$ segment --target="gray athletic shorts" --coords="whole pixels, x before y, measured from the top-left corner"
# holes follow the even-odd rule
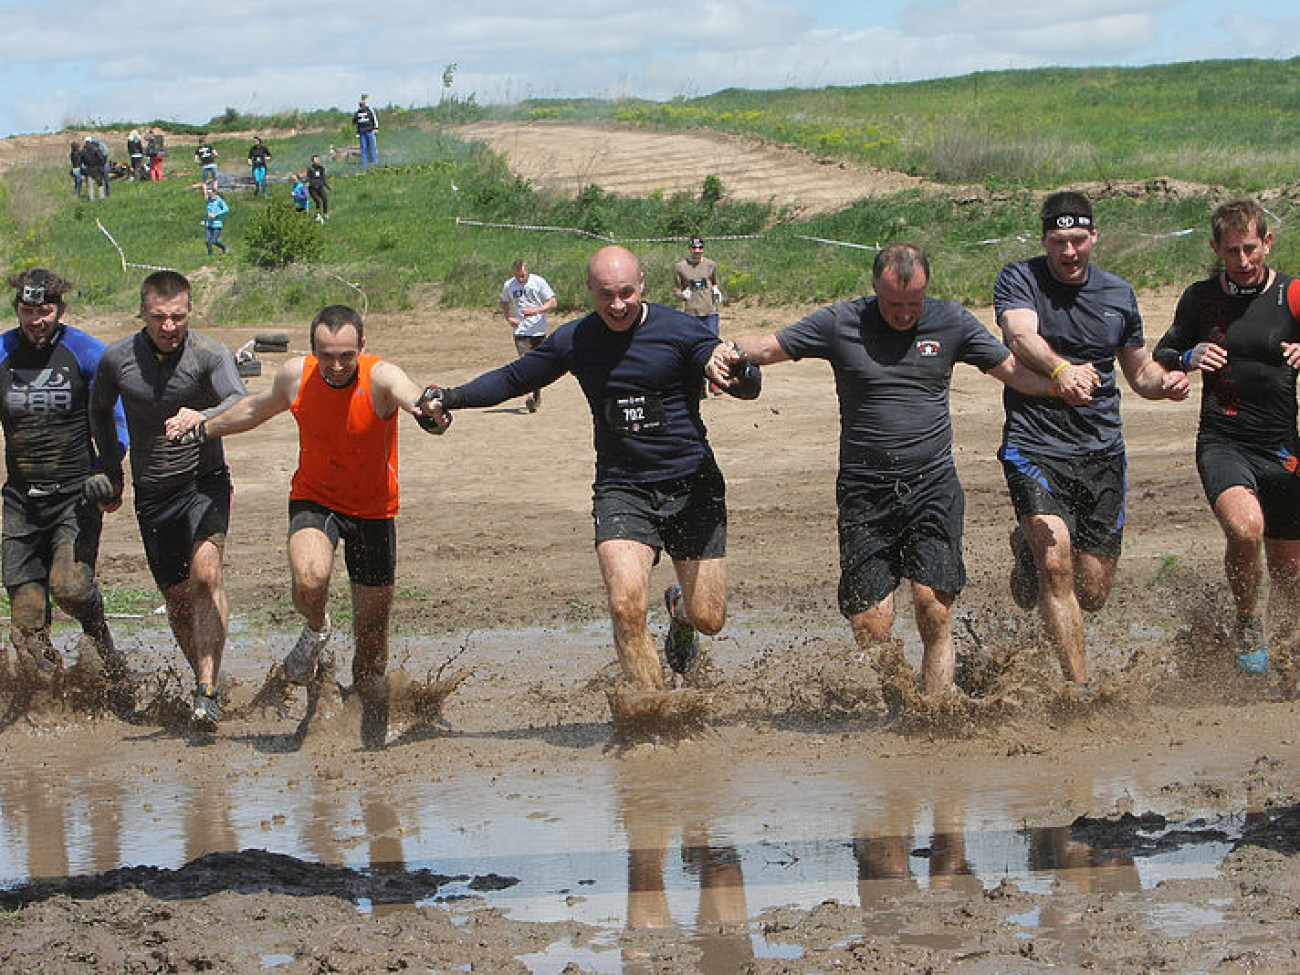
[[[622,482],[596,483],[593,488],[593,512],[596,544],[610,539],[628,539],[641,542],[676,559],[697,560],[720,558],[725,555],[727,522],[724,479],[717,466],[709,464],[694,475],[668,481],[644,483]]]

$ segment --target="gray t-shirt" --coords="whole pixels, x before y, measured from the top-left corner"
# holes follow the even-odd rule
[[[953,364],[962,361],[985,371],[1000,365],[1011,353],[978,320],[956,302],[927,298],[917,326],[903,333],[893,328],[881,317],[875,297],[862,297],[825,307],[777,333],[777,341],[791,358],[825,358],[832,364],[839,401],[841,426],[840,467],[846,473],[905,475],[920,473],[950,460],[952,440],[949,394]]]
[[[1009,309],[1025,308],[1037,313],[1039,333],[1055,352],[1074,364],[1093,363],[1101,382],[1088,405],[1070,406],[1060,399],[1028,396],[1008,386],[1003,392],[1006,413],[1003,444],[1060,459],[1088,454],[1124,451],[1115,358],[1117,349],[1144,346],[1142,322],[1133,288],[1119,277],[1093,266],[1083,286],[1067,286],[1053,279],[1044,256],[1004,266],[995,284],[995,309],[999,316]]]
[[[226,465],[221,442],[218,438],[198,445],[180,445],[166,439],[164,422],[184,406],[201,411],[210,418],[247,393],[230,350],[217,341],[191,331],[178,351],[160,359],[143,330],[110,345],[101,356],[92,391],[91,416],[98,445],[105,431],[112,433],[111,405],[120,395],[131,440],[129,453],[135,493],[154,495],[164,493]],[[103,453],[106,471],[117,480],[121,476],[120,462],[110,467],[113,451]]]

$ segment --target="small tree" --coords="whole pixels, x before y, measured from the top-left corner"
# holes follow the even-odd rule
[[[323,252],[324,242],[320,227],[306,212],[299,211],[286,199],[272,199],[266,206],[254,215],[247,228],[245,236],[246,250],[253,265],[268,268],[280,268],[295,262],[312,262]]]

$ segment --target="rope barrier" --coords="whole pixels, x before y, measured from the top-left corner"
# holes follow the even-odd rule
[[[104,235],[118,252],[123,274],[130,268],[135,268],[154,271],[168,271],[175,270],[174,268],[128,262],[122,248],[100,220],[96,218],[95,223],[97,227]]]

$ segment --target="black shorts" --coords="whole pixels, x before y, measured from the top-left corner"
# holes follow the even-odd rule
[[[1221,494],[1230,487],[1242,486],[1251,490],[1258,498],[1264,518],[1264,534],[1267,538],[1285,540],[1300,540],[1300,462],[1293,451],[1285,446],[1273,450],[1236,443],[1222,438],[1202,435],[1197,441],[1196,462],[1202,485],[1209,503],[1213,506]]]
[[[725,555],[727,520],[724,479],[717,466],[709,464],[692,476],[667,481],[646,483],[618,482],[596,483],[593,488],[593,511],[596,544],[613,539],[627,539],[642,542],[658,551],[662,549],[673,559],[698,560],[720,558]]]
[[[1126,457],[1123,451],[1087,454],[1069,460],[1029,453],[1020,448],[1004,445],[999,451],[1017,520],[1032,515],[1056,515],[1065,522],[1076,550],[1111,559],[1118,558],[1121,551],[1125,511],[1126,479]]]
[[[839,610],[847,618],[870,609],[895,590],[903,577],[947,595],[957,595],[967,580],[961,550],[964,517],[964,494],[953,465],[947,464],[926,473],[904,479],[875,477],[841,472],[836,483],[841,574],[838,593]]]
[[[228,468],[224,467],[202,475],[178,489],[157,495],[136,495],[135,508],[144,549],[153,578],[160,589],[165,590],[189,578],[193,551],[200,542],[209,541],[218,546],[224,546],[229,525],[233,486]]]
[[[395,582],[396,556],[396,540],[395,519],[368,519],[340,513],[318,503],[305,500],[290,500],[289,505],[289,536],[305,529],[315,529],[325,534],[335,549],[342,538],[345,543],[345,563],[350,581],[354,584],[375,587],[392,587]]]
[[[7,588],[48,580],[56,551],[71,547],[74,561],[93,567],[97,561],[102,525],[102,512],[98,505],[84,500],[80,484],[73,490],[56,490],[47,494],[30,492],[28,488],[6,483],[3,488],[3,531],[0,543],[3,565],[3,584]]]

